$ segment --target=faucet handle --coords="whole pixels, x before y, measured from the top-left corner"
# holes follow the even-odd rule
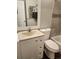
[[[30,27],[28,31],[31,32],[31,31]]]
[[[29,25],[28,31],[31,32],[31,30],[32,30],[30,26]]]

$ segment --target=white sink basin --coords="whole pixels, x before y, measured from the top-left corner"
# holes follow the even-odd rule
[[[27,36],[31,36],[37,33],[36,31],[30,31],[32,32],[27,31],[23,31],[22,34],[22,35]]]
[[[31,32],[27,31],[23,31],[18,33],[18,38],[19,40],[23,40],[32,38],[40,36],[43,36],[44,34],[38,30],[32,30]]]

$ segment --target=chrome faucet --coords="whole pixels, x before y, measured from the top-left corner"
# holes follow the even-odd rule
[[[29,27],[28,31],[31,32],[33,30],[40,30],[40,28],[35,28]]]
[[[32,29],[29,27],[28,31],[31,32]]]

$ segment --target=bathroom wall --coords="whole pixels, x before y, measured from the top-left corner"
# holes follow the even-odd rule
[[[53,17],[52,22],[52,27],[51,36],[53,36],[61,34],[61,0],[55,0],[54,11],[53,12],[52,19]]]

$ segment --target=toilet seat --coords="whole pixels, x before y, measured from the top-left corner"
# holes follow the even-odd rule
[[[59,51],[59,47],[56,43],[51,40],[47,40],[46,42],[45,40],[45,46],[49,51],[54,52],[55,52],[55,53]]]

